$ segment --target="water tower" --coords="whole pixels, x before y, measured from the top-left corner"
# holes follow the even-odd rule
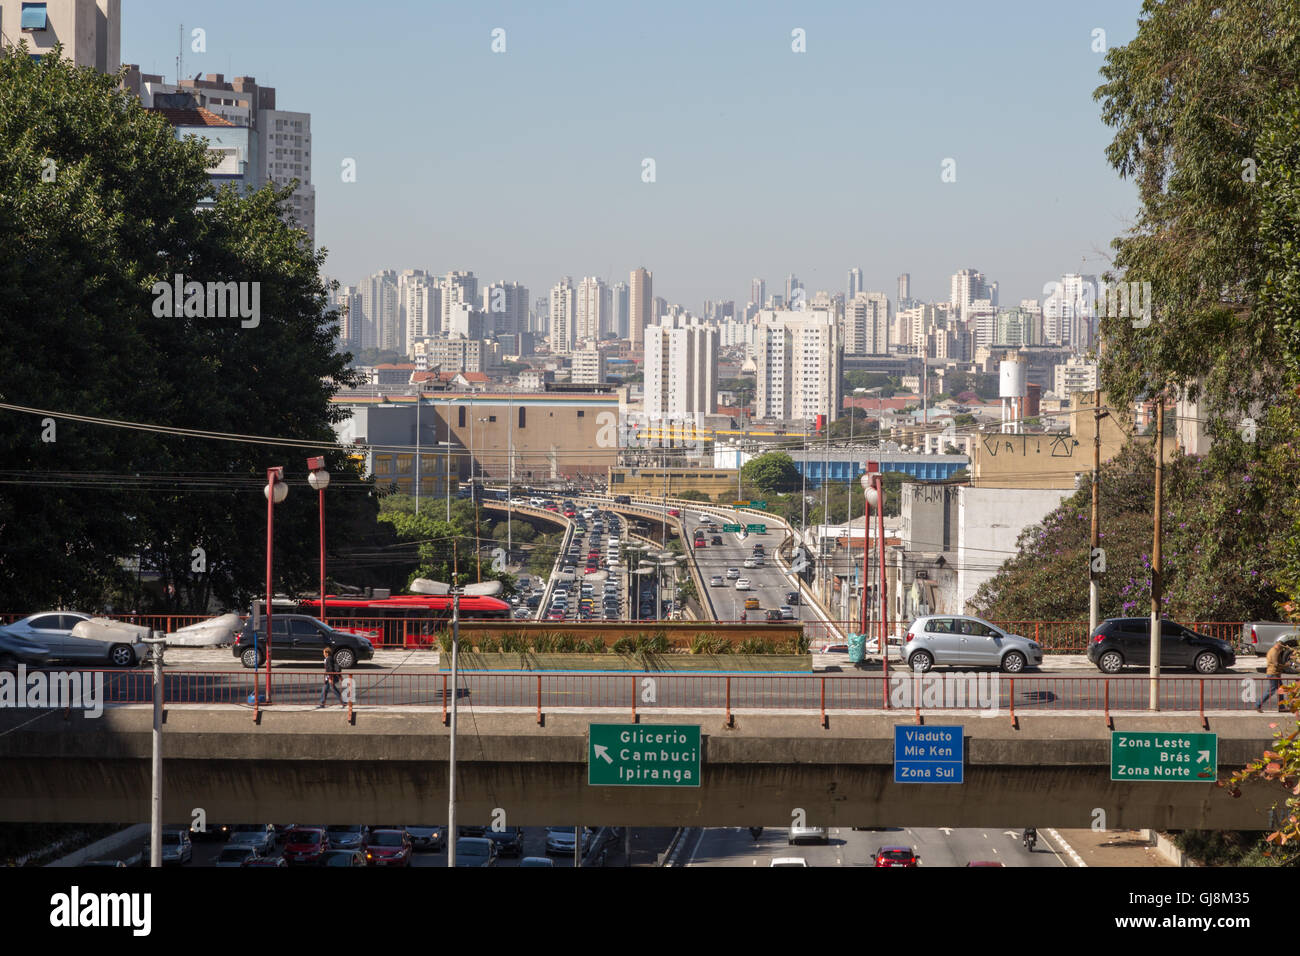
[[[1027,392],[1027,365],[1017,356],[1010,356],[1005,360],[1001,361],[999,367],[999,392],[1002,408],[1001,433],[1018,433],[1022,431],[1022,421],[1025,416],[1025,408]]]

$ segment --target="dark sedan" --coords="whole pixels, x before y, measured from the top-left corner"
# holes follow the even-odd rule
[[[1115,618],[1103,621],[1092,634],[1087,649],[1087,656],[1103,673],[1114,674],[1129,666],[1149,667],[1150,663],[1150,618]],[[1160,667],[1188,667],[1202,674],[1213,674],[1235,665],[1235,650],[1228,642],[1192,631],[1171,620],[1162,620],[1160,635]]]
[[[489,829],[483,835],[495,844],[498,856],[522,857],[523,839],[523,830],[519,827],[506,827],[500,831]]]
[[[308,660],[320,664],[324,648],[329,648],[338,667],[346,671],[358,662],[372,659],[374,654],[373,644],[366,638],[337,630],[310,616],[298,614],[273,614],[271,626],[272,647],[271,652],[272,660]],[[236,638],[231,653],[247,668],[262,667],[266,658],[265,625],[260,626],[255,638],[253,622],[251,616]]]

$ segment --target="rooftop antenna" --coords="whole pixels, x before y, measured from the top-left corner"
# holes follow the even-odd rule
[[[176,60],[176,85],[179,87],[181,83],[181,79],[183,75],[183,24],[178,24],[178,54]]]

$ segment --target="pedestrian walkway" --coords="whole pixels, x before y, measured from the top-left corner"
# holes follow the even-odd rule
[[[1088,867],[1171,867],[1175,865],[1157,852],[1155,846],[1147,838],[1148,831],[1128,830],[1058,829],[1060,836]],[[1078,866],[1079,862],[1058,846],[1070,865]]]

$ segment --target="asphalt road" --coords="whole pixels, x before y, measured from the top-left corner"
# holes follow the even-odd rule
[[[876,849],[885,846],[910,846],[923,867],[965,866],[969,862],[998,862],[1005,866],[1060,867],[1070,865],[1042,830],[1037,845],[1032,853],[1024,848],[1019,830],[887,828],[863,832],[846,828],[828,828],[826,844],[789,845],[787,828],[765,828],[756,842],[745,827],[696,829],[689,832],[678,862],[688,866],[707,867],[755,866],[768,867],[775,858],[801,858],[811,867],[872,867]]]

